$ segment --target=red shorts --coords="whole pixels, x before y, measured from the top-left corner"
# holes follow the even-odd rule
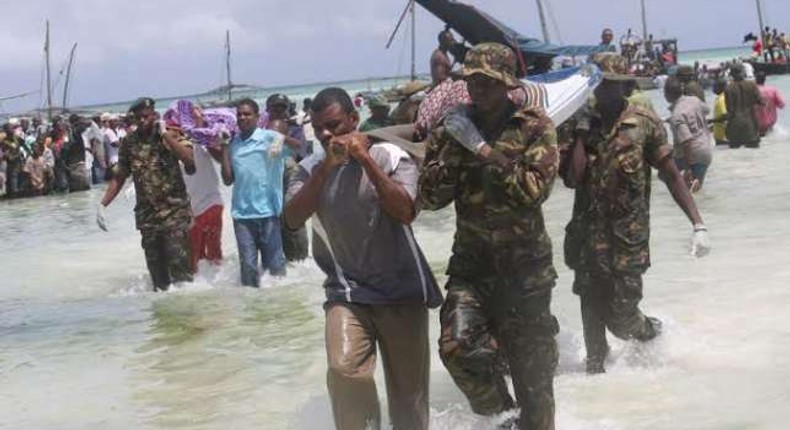
[[[222,258],[221,242],[223,205],[214,205],[195,218],[192,226],[189,232],[191,251],[190,260],[192,271],[196,273],[197,267],[197,262],[201,259],[205,259],[213,263],[219,263]]]

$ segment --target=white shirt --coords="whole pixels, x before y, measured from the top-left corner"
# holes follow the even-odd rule
[[[191,175],[186,174],[181,166],[184,180],[194,216],[198,216],[214,205],[222,205],[223,203],[219,186],[219,176],[217,172],[217,166],[205,147],[195,144],[193,148],[195,168],[195,173]]]
[[[82,133],[83,142],[87,150],[85,152],[85,163],[86,169],[90,174],[93,164],[95,158],[93,152],[92,140],[96,139],[101,142],[102,138],[101,130],[96,123],[92,121],[90,126]]]
[[[748,80],[755,80],[754,69],[752,65],[748,62],[743,62],[742,64],[744,68],[745,74],[745,79]]]
[[[119,139],[115,131],[111,127],[106,127],[103,131],[103,141],[105,149],[106,156],[108,161],[110,165],[118,164],[119,154],[119,149],[118,145]]]

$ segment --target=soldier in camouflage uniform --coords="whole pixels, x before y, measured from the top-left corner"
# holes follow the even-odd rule
[[[473,48],[466,57],[463,72],[473,103],[450,114],[433,132],[428,146],[419,184],[420,195],[426,209],[437,210],[455,201],[457,228],[448,269],[447,298],[441,310],[440,357],[457,384],[467,397],[475,414],[492,415],[520,406],[519,426],[523,429],[554,429],[553,377],[558,358],[556,336],[559,324],[550,311],[551,293],[557,276],[552,264],[551,243],[545,228],[541,207],[549,195],[558,167],[556,132],[551,121],[542,110],[533,108],[518,109],[507,97],[507,91],[521,84],[514,76],[516,65],[515,55],[507,46],[493,43],[483,43]],[[516,401],[511,398],[504,377],[508,367],[512,377]]]
[[[155,290],[167,290],[171,282],[192,281],[189,256],[188,230],[192,220],[189,200],[179,165],[179,160],[183,162],[187,173],[194,173],[191,144],[181,135],[165,131],[164,122],[157,123],[152,98],[143,98],[135,102],[130,109],[138,122],[138,128],[126,137],[119,153],[119,161],[114,170],[112,179],[98,209],[97,218],[100,227],[106,230],[104,208],[111,203],[121,189],[127,177],[132,176],[136,191],[135,219],[137,228],[140,232],[147,265]]]
[[[625,74],[627,66],[621,57],[610,54],[597,54],[593,60],[604,70],[604,81],[595,91],[595,109],[577,118],[575,140],[562,158],[561,173],[566,184],[576,190],[572,219],[566,228],[565,263],[575,271],[574,292],[580,296],[587,357],[587,372],[602,373],[609,349],[606,338],[606,328],[619,338],[647,341],[659,335],[661,325],[658,319],[645,316],[638,307],[642,294],[642,275],[650,265],[649,246],[649,207],[651,180],[651,167],[658,169],[674,198],[694,226],[692,252],[700,257],[709,250],[705,225],[687,188],[671,157],[672,149],[668,144],[663,124],[653,111],[645,107],[629,104],[625,98],[629,77]]]

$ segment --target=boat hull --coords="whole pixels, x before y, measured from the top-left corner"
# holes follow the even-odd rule
[[[755,73],[763,73],[767,75],[779,75],[790,74],[790,63],[781,63],[779,64],[750,61],[750,63],[753,67]]]

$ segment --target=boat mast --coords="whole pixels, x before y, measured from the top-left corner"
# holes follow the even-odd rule
[[[72,68],[73,63],[74,55],[77,45],[77,43],[75,42],[70,52],[68,65],[63,94],[63,99],[62,108],[65,110],[67,106],[67,101],[69,84],[70,80],[70,75]]]
[[[417,79],[416,70],[416,23],[415,2],[416,1],[412,0],[410,8],[411,22],[411,70],[410,77],[413,82]]]
[[[762,8],[762,4],[761,0],[756,0],[757,9],[759,22],[759,32],[761,36],[761,40],[763,41],[765,40],[764,29],[765,28],[764,24]]]
[[[409,0],[386,44],[386,49],[390,49],[395,37],[398,33],[401,26],[404,22],[407,16],[410,15],[411,19],[411,71],[410,73],[412,81],[416,80],[416,15],[415,10],[416,4],[415,0]]]
[[[231,69],[230,61],[231,57],[231,48],[230,41],[229,30],[226,30],[226,63],[227,83],[228,97],[228,101],[232,101],[232,90]]]
[[[641,0],[641,7],[642,27],[642,31],[643,35],[642,40],[646,42],[648,39],[647,21],[646,16],[646,11],[645,0]]]
[[[47,91],[47,111],[48,119],[51,123],[52,117],[52,98],[51,89],[50,58],[50,33],[49,22],[50,21],[46,20],[46,29],[45,48],[44,46],[45,54],[46,69]]]
[[[539,15],[544,42],[550,43],[550,39],[547,25],[543,5],[542,0],[536,0]]]

